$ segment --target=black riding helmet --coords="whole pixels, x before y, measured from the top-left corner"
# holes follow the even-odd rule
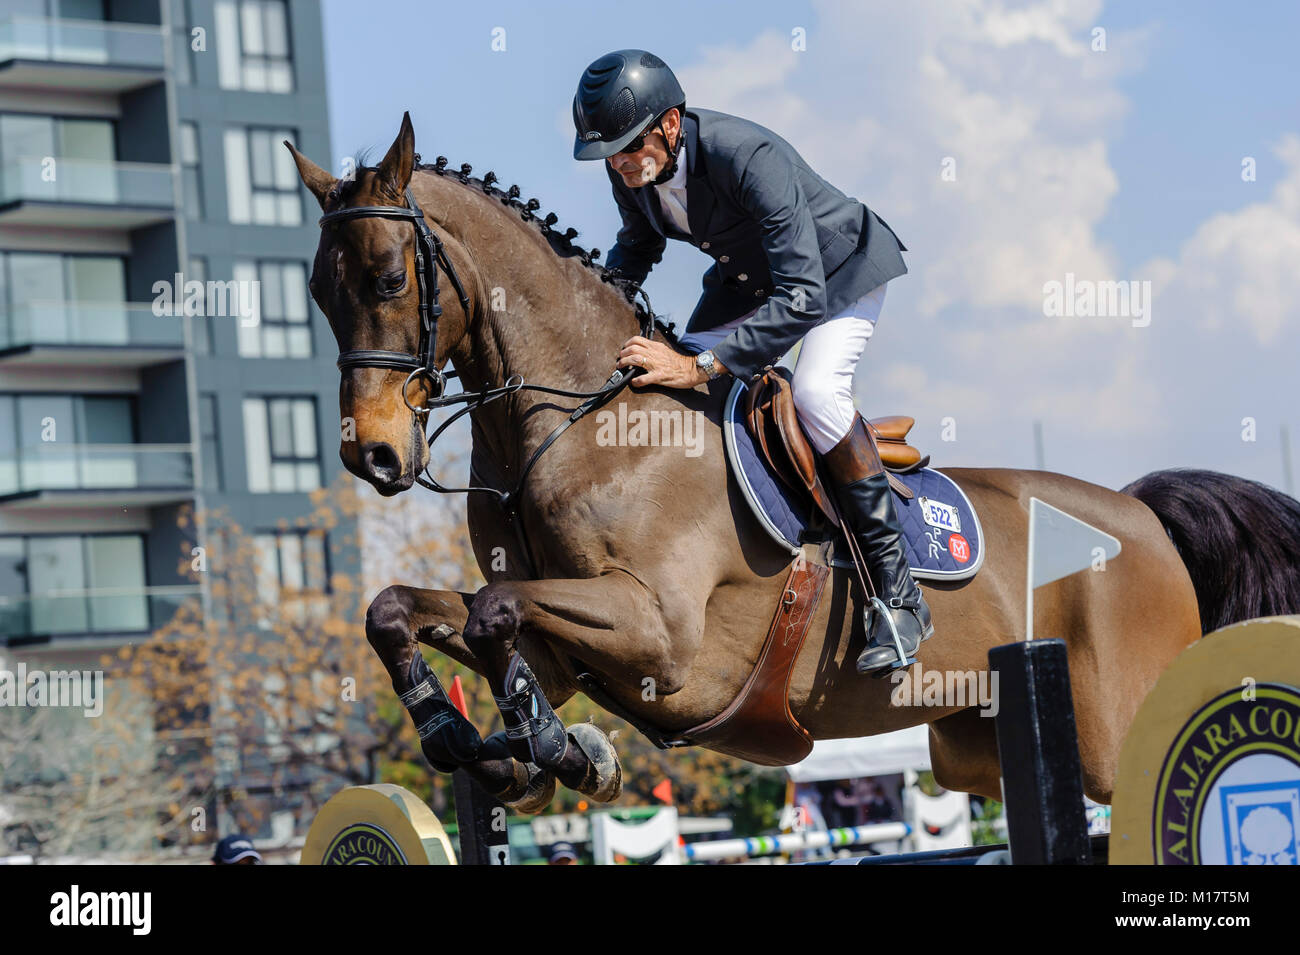
[[[614,155],[659,121],[663,114],[675,107],[682,111],[685,107],[685,94],[673,73],[663,61],[653,54],[642,50],[628,49],[606,54],[591,64],[581,78],[573,103],[573,117],[576,130],[573,158],[580,160],[602,160]],[[676,162],[676,153],[682,144],[679,136],[672,161],[664,172],[670,173]]]

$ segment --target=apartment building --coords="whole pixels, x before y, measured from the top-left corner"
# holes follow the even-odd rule
[[[193,544],[177,526],[182,507],[225,513],[258,541],[260,572],[274,584],[326,586],[319,562],[306,560],[311,543],[278,525],[310,511],[307,494],[339,475],[336,345],[305,287],[318,234],[316,203],[301,186],[282,139],[324,162],[329,152],[320,10],[315,0],[0,0],[0,666],[92,666],[105,650],[147,638],[183,601],[203,592],[177,566]],[[171,287],[178,275],[186,280],[260,282],[257,315],[187,316],[157,308],[160,281]],[[358,558],[328,541],[328,570],[354,571]]]

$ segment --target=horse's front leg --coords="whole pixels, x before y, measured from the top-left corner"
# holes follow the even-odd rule
[[[476,594],[463,633],[465,644],[482,663],[506,726],[506,734],[515,757],[553,771],[563,784],[602,802],[615,798],[621,788],[621,770],[609,739],[590,723],[566,728],[556,716],[527,661],[515,650],[520,634],[545,643],[557,653],[573,655],[607,674],[639,674],[665,686],[679,682],[663,612],[653,594],[635,578],[621,572],[593,578],[528,581],[502,581],[489,584]]]
[[[483,741],[474,725],[455,707],[419,651],[420,638],[480,672],[484,669],[459,638],[458,625],[464,623],[469,595],[396,586],[383,590],[368,608],[366,620],[367,639],[384,664],[394,688],[416,727],[425,757],[436,770],[448,772],[461,767],[499,800],[522,812],[539,812],[552,798],[555,781],[551,773],[525,761],[515,760],[504,734],[498,733]]]

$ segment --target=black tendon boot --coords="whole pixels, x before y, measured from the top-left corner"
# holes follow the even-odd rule
[[[857,659],[857,672],[881,677],[912,664],[921,641],[933,634],[930,610],[909,571],[904,546],[888,480],[874,440],[865,421],[856,413],[849,433],[823,457],[841,514],[864,559],[878,599],[865,595],[867,646]]]

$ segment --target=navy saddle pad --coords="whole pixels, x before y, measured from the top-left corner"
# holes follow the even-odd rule
[[[960,487],[947,476],[929,467],[896,476],[915,494],[909,501],[894,491],[894,502],[902,528],[910,570],[915,578],[953,581],[971,578],[983,563],[984,537],[974,507]],[[729,462],[745,497],[763,527],[775,541],[795,554],[801,550],[801,540],[823,540],[818,531],[808,532],[808,518],[813,505],[788,489],[769,469],[745,427],[742,398],[748,386],[736,380],[727,399],[724,417],[724,434]],[[843,567],[853,566],[843,548],[842,535],[837,531],[834,564]]]

